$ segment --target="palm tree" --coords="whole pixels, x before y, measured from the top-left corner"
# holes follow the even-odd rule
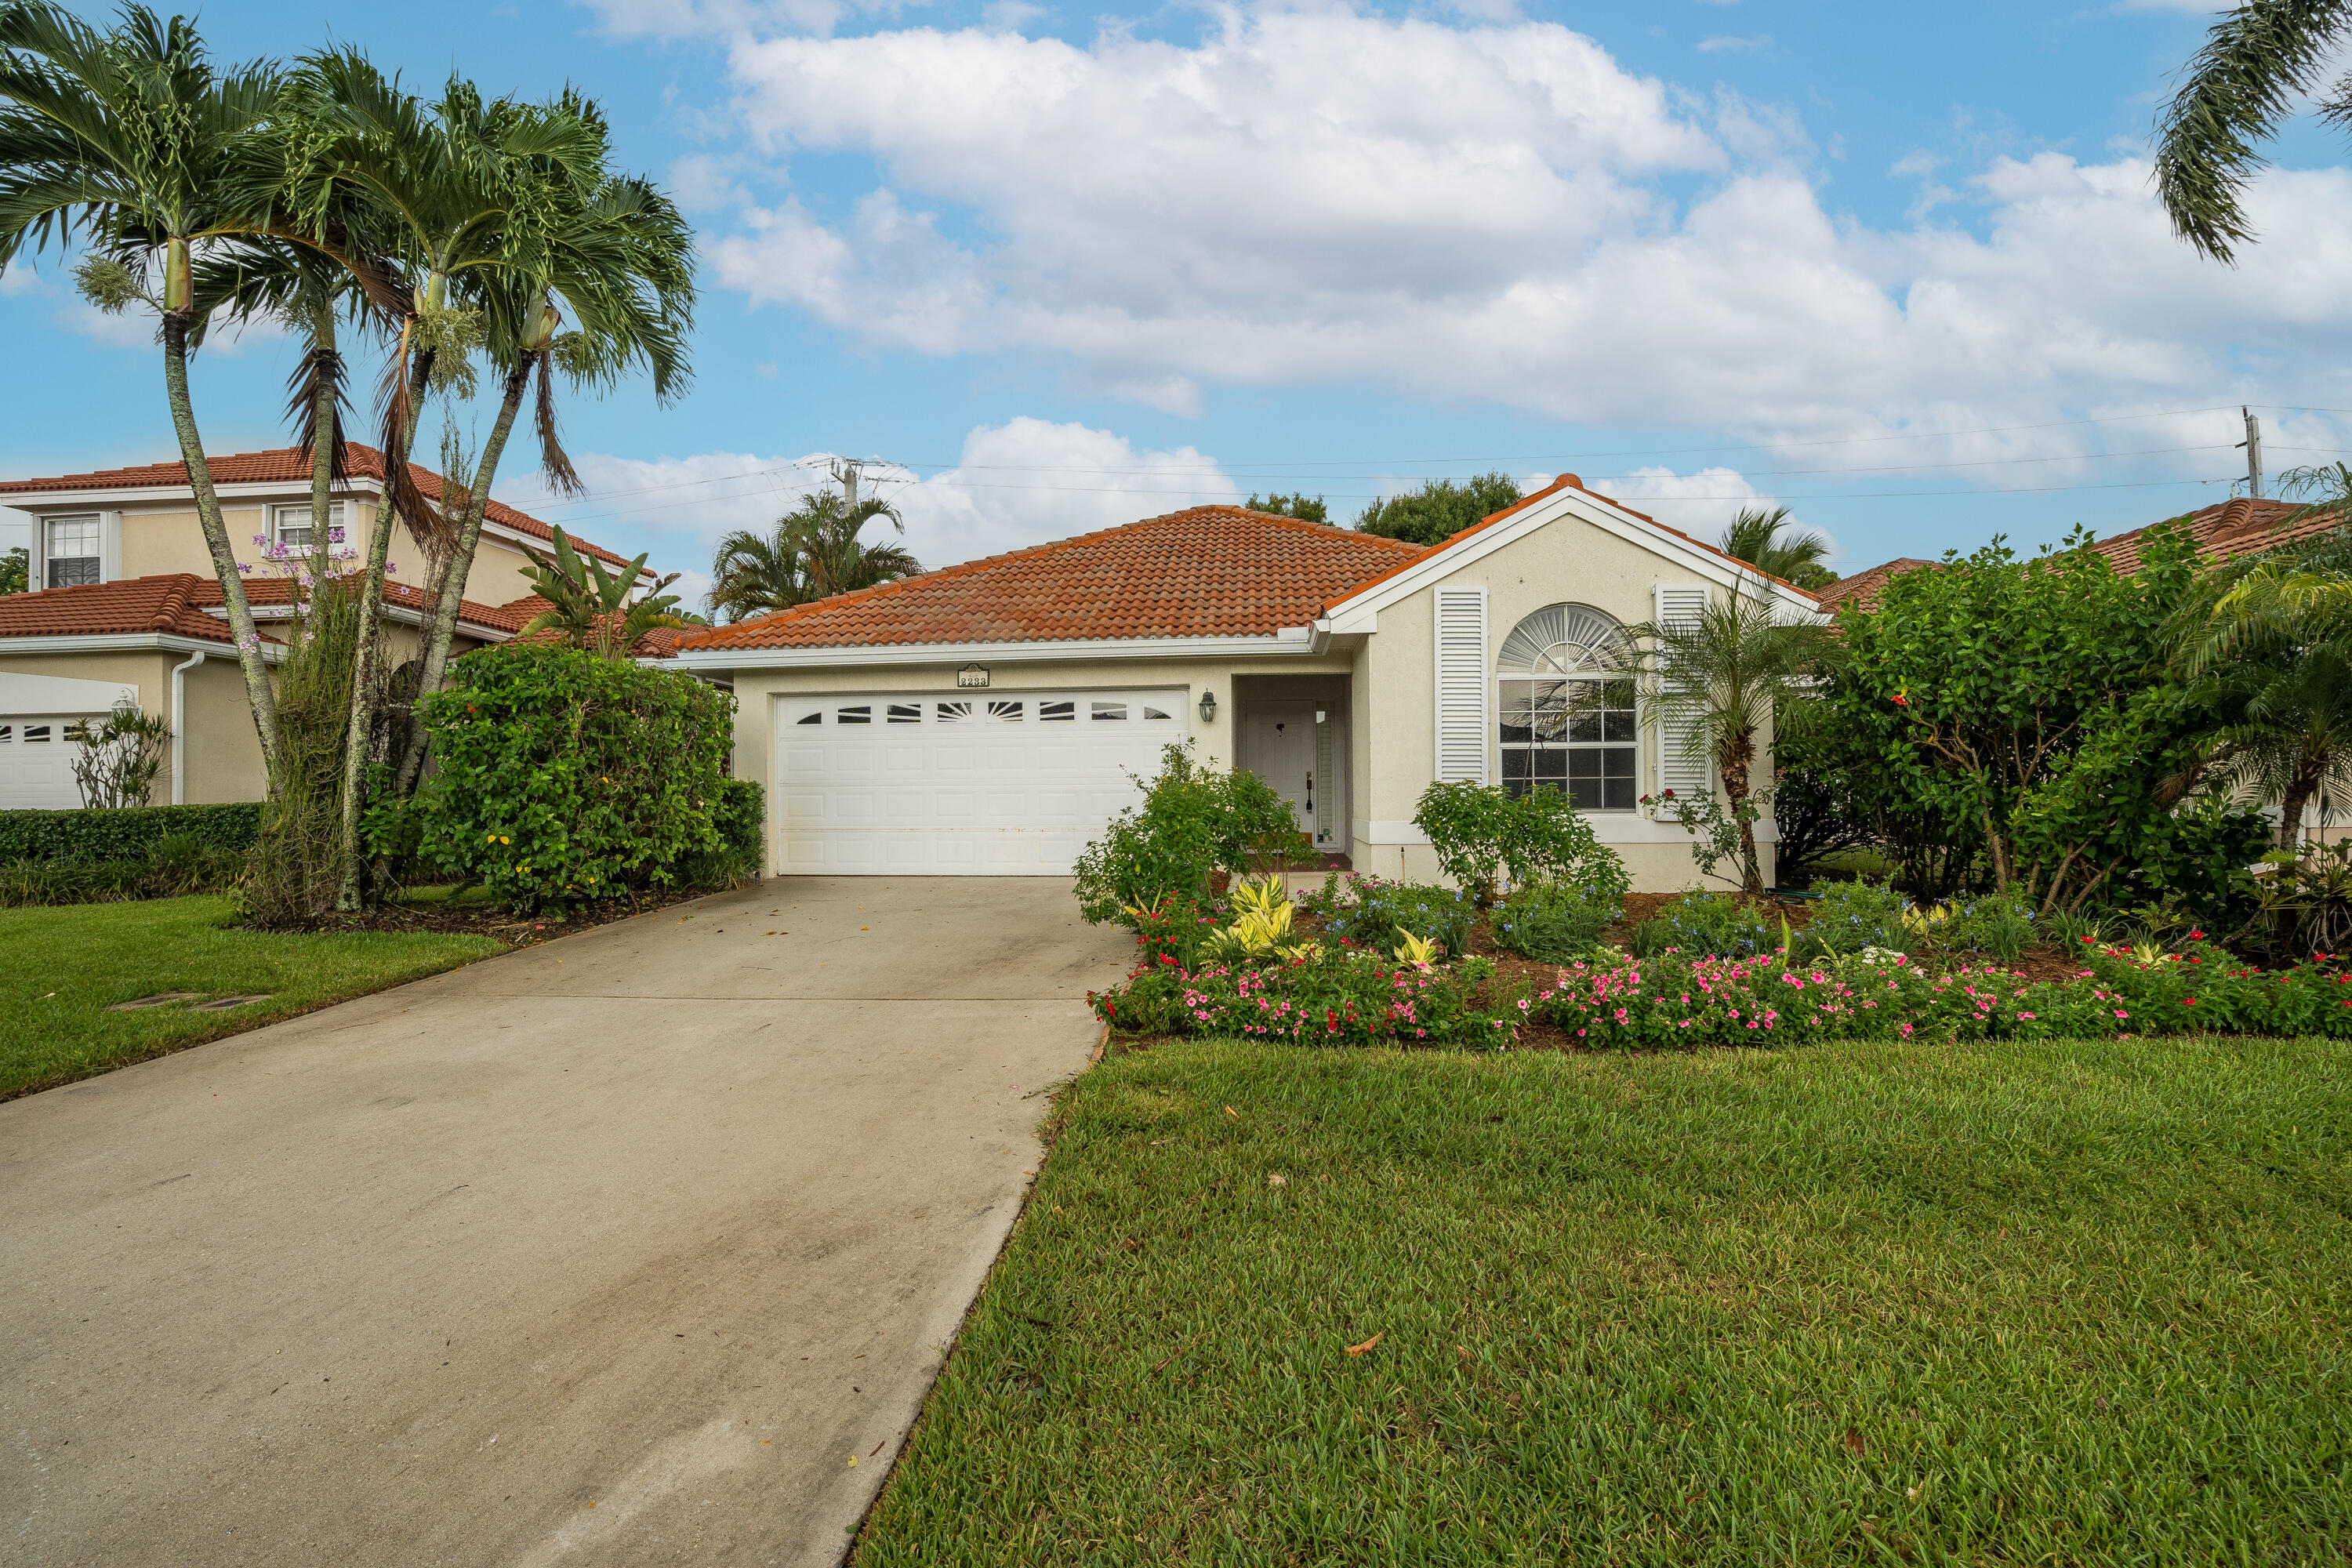
[[[0,5],[0,270],[22,249],[85,237],[88,252],[77,273],[86,297],[110,312],[142,305],[158,315],[167,399],[203,532],[220,585],[263,755],[275,787],[278,745],[275,698],[195,419],[186,377],[190,336],[196,324],[194,260],[200,246],[268,230],[272,214],[249,177],[268,135],[280,89],[278,69],[262,62],[216,69],[186,17],[165,22],[142,5],[127,5],[113,30],[101,33],[45,0],[7,0]]]
[[[2238,721],[2218,731],[2211,742],[2224,776],[2281,809],[2278,847],[2293,850],[2305,806],[2316,797],[2326,816],[2352,784],[2352,531],[2339,531],[2309,544],[2240,559],[2218,570],[2180,614],[2179,660],[2190,677],[2214,677],[2242,704]]]
[[[2352,38],[2352,6],[2340,0],[2247,0],[2214,21],[2203,47],[2184,68],[2182,83],[2158,121],[2156,185],[2177,236],[2211,260],[2232,261],[2236,244],[2254,238],[2241,203],[2244,186],[2268,162],[2257,150],[2319,85],[2321,73]],[[2318,100],[2322,117],[2340,128],[2352,128],[2352,75],[2338,79]]]
[[[2324,822],[2352,790],[2352,661],[2341,647],[2323,647],[2297,651],[2275,661],[2238,668],[2250,677],[2241,683],[2250,688],[2240,721],[2219,731],[2213,741],[2223,758],[2219,776],[2281,809],[2276,847],[2294,851],[2305,809],[2316,799]]]
[[[501,402],[478,462],[438,589],[419,669],[417,692],[436,689],[446,665],[470,566],[499,461],[529,385],[537,378],[535,422],[542,471],[555,489],[578,495],[583,489],[560,444],[552,382],[560,367],[575,384],[607,388],[635,368],[648,371],[657,402],[667,404],[682,394],[691,377],[686,350],[695,302],[693,232],[673,203],[648,181],[614,175],[604,178],[584,198],[555,206],[542,270],[535,275],[520,268],[482,276],[489,354],[505,367]],[[424,760],[426,733],[412,717],[394,773],[399,794],[412,789]],[[593,105],[568,95],[557,107],[593,128],[600,163],[605,141],[604,123]],[[568,311],[577,328],[559,334]]]
[[[569,644],[610,658],[625,658],[644,633],[656,626],[683,624],[672,612],[678,598],[660,593],[679,575],[675,573],[656,580],[646,593],[631,598],[644,573],[647,554],[641,553],[618,573],[608,572],[599,557],[577,553],[561,526],[552,529],[552,554],[544,554],[526,545],[535,589],[551,605],[524,626],[522,635],[554,630]]]
[[[1626,637],[1639,650],[1636,662],[1649,721],[1661,724],[1694,761],[1705,760],[1720,774],[1729,815],[1737,823],[1744,892],[1760,896],[1765,890],[1752,826],[1758,814],[1753,799],[1752,773],[1757,762],[1757,737],[1777,710],[1801,698],[1811,677],[1838,654],[1838,640],[1827,625],[1783,620],[1762,586],[1739,585],[1691,617],[1630,626]]]
[[[1812,531],[1790,531],[1790,509],[1781,506],[1769,510],[1749,508],[1740,510],[1720,535],[1719,544],[1724,552],[1770,575],[1809,590],[1828,585],[1838,579],[1823,563],[1831,544],[1823,535]]]
[[[867,543],[860,536],[864,526],[877,518],[887,518],[902,533],[905,526],[897,509],[875,497],[852,505],[831,490],[814,493],[777,521],[768,537],[739,530],[721,538],[714,556],[709,612],[730,622],[921,574],[921,565],[905,547],[891,542]]]
[[[339,320],[347,316],[359,325],[379,322],[383,317],[348,268],[328,255],[293,242],[271,238],[227,245],[198,264],[195,293],[199,327],[190,334],[194,344],[218,321],[244,323],[262,319],[282,325],[306,345],[289,377],[287,418],[294,428],[296,445],[310,452],[312,559],[309,576],[316,584],[331,569],[331,512],[332,487],[347,479],[345,418],[349,408],[348,365],[340,347]]]

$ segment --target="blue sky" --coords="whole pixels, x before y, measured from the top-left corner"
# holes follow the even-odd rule
[[[341,33],[426,87],[455,68],[491,89],[539,95],[571,80],[605,103],[625,162],[668,182],[704,236],[695,388],[665,409],[640,384],[568,408],[566,435],[594,494],[548,505],[517,459],[499,493],[593,538],[698,575],[717,532],[772,518],[837,453],[880,460],[919,555],[936,564],[1261,488],[1323,492],[1341,514],[1428,475],[1504,468],[1531,481],[1565,468],[1681,526],[1710,534],[1745,498],[1780,499],[1833,538],[1843,569],[2007,536],[2038,544],[2081,522],[2107,533],[2227,497],[2242,401],[2259,405],[2273,468],[2336,457],[2352,407],[2352,180],[2340,142],[2306,122],[2288,134],[2253,205],[2267,239],[2234,270],[2199,261],[2169,238],[2147,191],[2147,135],[2164,86],[2211,16],[2197,5],[1917,6],[1665,0],[1648,5],[1063,8],[1024,0],[605,0],[418,3],[373,30]],[[171,456],[155,349],[70,300],[53,258],[0,279],[0,323],[12,359],[0,471],[22,477]],[[280,444],[286,342],[258,338],[199,356],[198,415],[216,453]],[[232,57],[326,41],[315,6],[245,2],[203,15],[216,52]]]

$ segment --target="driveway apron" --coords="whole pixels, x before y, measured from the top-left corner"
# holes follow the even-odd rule
[[[835,1563],[906,1431],[1037,1169],[1046,1092],[1083,1067],[1097,1033],[1083,998],[1123,972],[1130,939],[1081,924],[1058,879],[781,879],[555,942],[0,1107],[0,1563],[814,1564]]]

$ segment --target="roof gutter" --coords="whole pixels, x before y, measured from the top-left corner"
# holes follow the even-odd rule
[[[227,653],[233,645],[222,641],[191,637],[178,634],[146,632],[112,634],[58,634],[0,637],[0,656],[58,652],[157,651],[188,653]],[[285,656],[284,645],[265,642],[259,651],[266,662],[276,663]]]
[[[662,663],[691,669],[828,668],[881,665],[940,664],[991,659],[1011,662],[1268,656],[1295,657],[1322,653],[1328,643],[1310,626],[1284,627],[1270,635],[1208,637],[870,645],[841,645],[776,648],[683,648]]]

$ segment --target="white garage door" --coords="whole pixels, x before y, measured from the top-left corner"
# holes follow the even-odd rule
[[[102,715],[0,715],[0,809],[77,809],[83,804],[71,770],[72,760],[81,748],[66,738],[68,730],[86,718],[94,721]]]
[[[780,868],[786,872],[964,875],[1063,875],[1111,816],[1140,797],[1130,775],[1155,776],[1163,747],[1187,735],[1185,692],[1180,690],[861,695],[778,699],[773,805]]]

